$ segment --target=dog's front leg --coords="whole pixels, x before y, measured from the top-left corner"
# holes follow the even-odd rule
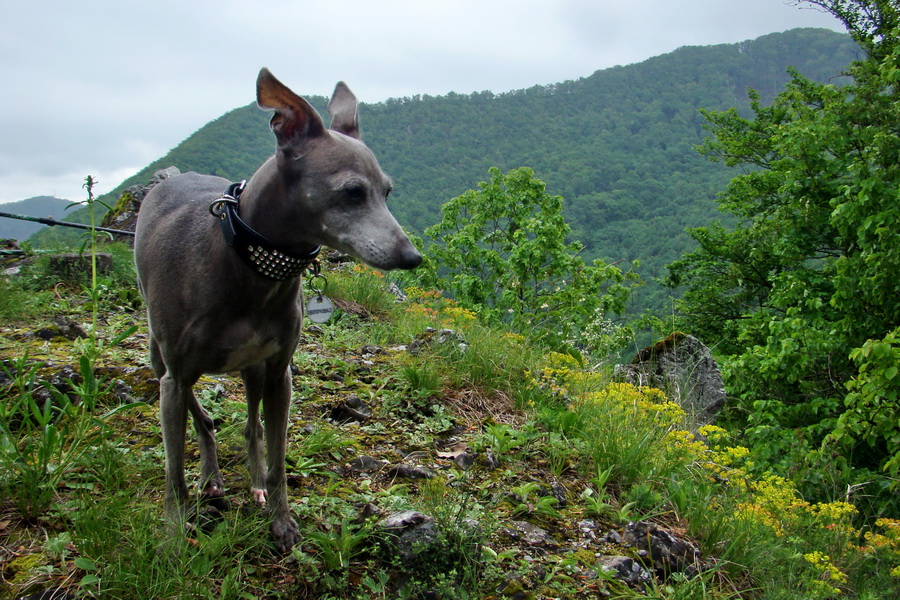
[[[243,370],[241,374],[244,382],[247,405],[247,422],[243,432],[247,445],[247,467],[251,480],[251,497],[257,505],[263,506],[267,503],[268,495],[266,484],[265,461],[263,447],[263,427],[260,420],[259,409],[262,398],[265,381],[265,367],[261,363]]]
[[[171,373],[165,373],[160,380],[160,418],[165,452],[166,476],[165,508],[167,516],[171,523],[182,527],[186,524],[188,497],[188,492],[185,480],[185,442],[188,408],[192,394],[191,385],[173,378]]]
[[[299,540],[299,529],[289,512],[287,497],[285,465],[288,423],[291,397],[291,387],[289,367],[282,363],[278,366],[269,362],[266,366],[266,372],[263,399],[263,406],[265,414],[265,428],[267,461],[266,486],[269,495],[268,508],[272,521],[271,526],[278,550],[287,553]]]

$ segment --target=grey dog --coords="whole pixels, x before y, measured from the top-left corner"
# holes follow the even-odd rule
[[[243,186],[235,186],[223,178],[189,173],[173,177],[156,186],[143,201],[136,229],[135,255],[139,287],[147,305],[151,362],[160,380],[160,414],[166,460],[166,514],[173,523],[185,525],[190,501],[185,478],[185,440],[188,412],[193,418],[201,459],[200,498],[217,502],[224,494],[224,483],[218,464],[213,422],[191,390],[202,374],[240,371],[245,387],[249,415],[245,429],[252,499],[267,509],[276,546],[285,552],[299,540],[299,530],[290,513],[286,493],[285,456],[291,394],[290,364],[299,339],[304,312],[300,274],[314,259],[321,244],[343,251],[378,269],[413,269],[422,259],[385,204],[392,185],[369,148],[360,141],[356,98],[343,82],[338,83],[328,107],[333,120],[329,130],[309,103],[286,87],[264,67],[257,78],[257,101],[260,108],[275,111],[271,123],[278,149]],[[260,421],[260,400],[266,427]]]

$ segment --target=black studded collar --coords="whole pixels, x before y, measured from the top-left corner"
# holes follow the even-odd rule
[[[228,246],[234,248],[237,253],[254,271],[267,278],[277,281],[284,281],[298,277],[313,264],[320,250],[320,246],[316,246],[305,254],[297,254],[279,248],[264,236],[253,229],[241,219],[238,213],[240,196],[244,188],[246,181],[231,184],[222,196],[211,203],[209,209],[212,215],[220,219],[224,240]]]

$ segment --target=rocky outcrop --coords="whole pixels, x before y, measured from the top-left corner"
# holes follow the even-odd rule
[[[635,548],[639,557],[646,563],[654,568],[659,578],[663,580],[672,573],[682,573],[689,578],[698,574],[702,569],[699,550],[695,544],[684,536],[673,530],[663,528],[653,523],[643,521],[629,523],[625,530],[623,538],[626,545]]]
[[[670,398],[678,401],[692,420],[697,426],[713,422],[727,399],[721,373],[709,348],[693,336],[677,332],[653,345],[642,349],[628,365],[617,365],[615,371],[617,378],[634,385],[655,387],[665,391]]]
[[[157,171],[147,183],[142,185],[132,185],[121,194],[117,203],[105,216],[101,226],[126,231],[134,232],[141,203],[151,189],[163,181],[181,173],[178,168],[171,166],[170,167]],[[114,234],[117,240],[133,243],[133,236]]]

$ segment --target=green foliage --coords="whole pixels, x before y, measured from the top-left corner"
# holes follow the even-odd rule
[[[754,119],[743,119],[736,110],[706,113],[714,136],[700,150],[730,166],[745,165],[750,171],[733,179],[720,198],[720,207],[739,221],[734,229],[714,225],[690,232],[701,247],[670,266],[669,285],[687,287],[679,309],[684,327],[720,350],[730,392],[740,397],[746,432],[760,458],[777,463],[785,473],[801,471],[807,490],[832,496],[841,493],[848,483],[868,480],[876,469],[895,479],[900,472],[900,438],[896,433],[894,347],[900,304],[895,275],[900,271],[900,251],[896,231],[900,216],[900,101],[900,44],[898,40],[898,8],[889,2],[819,2],[844,20],[868,55],[849,67],[849,85],[820,84],[792,71],[790,83],[768,108],[753,95]],[[815,472],[797,467],[802,464],[821,467]]]
[[[629,289],[624,283],[630,279],[617,268],[598,259],[588,266],[579,255],[583,245],[566,240],[571,231],[562,214],[562,197],[547,194],[545,184],[528,168],[515,169],[504,175],[496,168],[490,168],[490,180],[446,203],[442,208],[443,220],[424,231],[434,242],[426,251],[427,261],[415,276],[425,285],[444,289],[464,307],[475,311],[489,323],[509,323],[513,329],[553,343],[579,339],[581,332],[596,314],[623,313]]]
[[[890,454],[890,450],[900,448],[900,378],[897,371],[900,366],[900,328],[896,328],[880,340],[867,340],[863,346],[852,351],[850,356],[858,366],[859,372],[846,384],[849,392],[844,399],[846,409],[839,418],[836,426],[830,437],[838,443],[851,448],[858,443],[865,443],[874,452],[889,452],[883,468],[886,472],[893,474],[900,472],[900,451]]]

